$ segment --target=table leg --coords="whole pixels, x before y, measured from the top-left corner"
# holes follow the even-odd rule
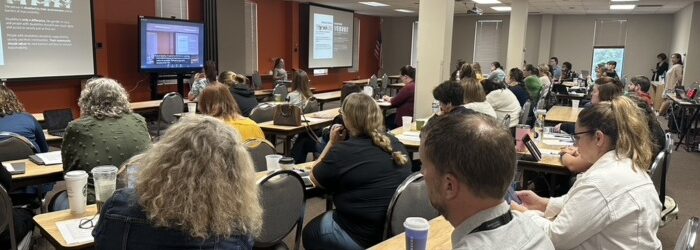
[[[681,125],[680,130],[681,128],[679,140],[676,146],[675,150],[678,150],[679,146],[683,144],[683,140],[686,139],[686,143],[687,151],[691,151],[692,150],[692,146],[687,138],[687,134],[688,134],[692,125],[696,119],[699,111],[700,111],[700,108],[695,108],[693,114],[688,121],[685,121],[685,116],[681,117]],[[673,118],[673,114],[672,112],[672,116]],[[674,123],[675,121],[675,117],[674,119]],[[685,112],[680,112],[683,113]]]
[[[323,109],[324,103],[323,101],[319,101],[319,111],[325,110]]]
[[[285,139],[283,147],[283,152],[284,156],[288,157],[291,156],[291,138],[292,140],[293,136],[285,136]]]

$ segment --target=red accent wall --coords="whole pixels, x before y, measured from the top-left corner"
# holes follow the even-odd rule
[[[102,48],[96,50],[98,74],[118,80],[129,91],[131,101],[141,101],[150,99],[149,75],[138,72],[138,37],[137,16],[155,16],[155,1],[131,0],[94,0],[95,18],[95,41],[102,44]],[[259,71],[264,75],[272,69],[274,59],[281,56],[285,59],[288,70],[303,67],[301,52],[303,47],[301,35],[300,19],[305,18],[299,14],[301,4],[297,2],[273,0],[255,0],[258,4],[259,54]],[[50,109],[73,108],[74,113],[78,114],[77,100],[80,93],[81,80],[50,80],[6,84],[16,93],[28,112],[35,113]],[[312,86],[321,91],[340,89],[343,80],[366,78],[375,73],[378,67],[378,62],[372,52],[379,34],[380,17],[357,15],[361,21],[360,69],[358,73],[348,73],[346,69],[331,69],[328,76],[311,77]],[[189,0],[189,20],[203,21],[203,2],[199,0]],[[175,91],[175,85],[169,89],[161,89],[161,91]]]

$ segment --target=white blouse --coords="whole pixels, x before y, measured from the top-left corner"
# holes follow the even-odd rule
[[[472,103],[464,104],[463,106],[476,112],[482,113],[490,116],[497,119],[497,115],[495,111],[491,105],[487,102],[470,102]]]
[[[503,121],[506,115],[510,115],[510,120],[509,127],[515,127],[519,122],[519,118],[521,110],[521,107],[516,96],[513,93],[513,92],[507,89],[500,89],[490,92],[486,97],[486,101],[491,105],[495,112],[497,116],[498,121],[501,122]]]
[[[613,151],[608,151],[585,172],[579,175],[568,193],[564,196],[550,199],[543,217],[539,211],[527,211],[526,214],[533,216],[535,223],[539,224],[549,236],[557,249],[661,249],[661,243],[657,236],[661,211],[661,205],[659,197],[649,176],[645,171],[634,170],[632,160],[628,158],[618,159]]]

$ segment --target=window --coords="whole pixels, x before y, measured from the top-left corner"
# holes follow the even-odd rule
[[[474,47],[474,57],[473,61],[479,63],[482,67],[483,74],[489,74],[491,69],[491,63],[499,60],[501,51],[500,44],[500,34],[503,27],[502,20],[480,20],[476,22],[476,27]]]
[[[624,51],[625,51],[624,47],[595,47],[593,51],[593,55],[592,72],[597,72],[597,70],[600,66],[605,67],[606,62],[615,61],[617,64],[616,69],[617,73],[620,78],[624,78]],[[597,74],[593,73],[592,76],[593,80],[598,79]]]
[[[614,61],[617,63],[616,70],[619,77],[624,79],[624,58],[627,29],[627,20],[611,19],[600,19],[595,21],[594,43],[593,50],[593,59],[591,67],[593,80],[597,79],[597,70],[601,65],[605,65],[607,62]]]
[[[245,44],[246,48],[245,57],[245,74],[252,75],[254,71],[258,71],[258,27],[257,22],[258,18],[257,13],[257,3],[253,2],[249,0],[245,0],[245,35],[246,39]]]

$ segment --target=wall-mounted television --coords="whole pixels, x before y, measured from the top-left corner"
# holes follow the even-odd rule
[[[140,72],[181,73],[201,70],[204,65],[204,27],[203,23],[183,20],[148,17],[139,17],[140,43]]]

